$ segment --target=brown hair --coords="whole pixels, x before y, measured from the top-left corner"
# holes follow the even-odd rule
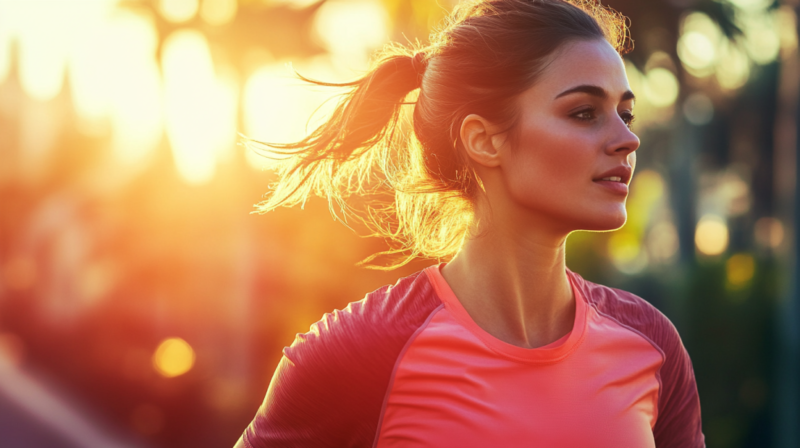
[[[391,44],[384,48],[365,77],[341,85],[301,79],[321,85],[349,88],[329,120],[298,143],[274,144],[247,139],[245,145],[278,159],[279,180],[272,185],[268,198],[256,206],[260,213],[305,202],[312,193],[327,198],[334,217],[339,209],[345,222],[352,217],[367,225],[371,236],[385,237],[392,249],[371,256],[361,263],[372,261],[378,255],[402,255],[393,264],[378,269],[396,268],[419,256],[441,259],[452,257],[462,245],[474,216],[474,204],[482,185],[458,141],[462,119],[473,113],[513,130],[516,114],[514,98],[533,84],[549,56],[569,41],[605,39],[622,55],[631,48],[626,17],[591,0],[481,0],[458,5],[442,28],[432,34],[428,47]],[[413,104],[412,131],[403,121],[402,105]],[[375,198],[355,209],[352,195]],[[405,100],[418,94],[415,104]]]

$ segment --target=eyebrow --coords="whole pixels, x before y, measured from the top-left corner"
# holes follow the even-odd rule
[[[608,97],[608,93],[602,87],[591,85],[580,85],[566,90],[562,92],[555,97],[556,99],[565,96],[576,93],[584,93],[604,99]],[[632,91],[628,90],[622,94],[620,101],[635,100],[635,96]]]

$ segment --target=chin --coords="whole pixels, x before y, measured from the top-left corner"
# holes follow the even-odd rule
[[[622,210],[620,210],[610,213],[607,211],[604,213],[599,213],[582,216],[579,225],[576,226],[576,230],[595,231],[614,231],[624,226],[627,220],[627,214],[623,205]]]

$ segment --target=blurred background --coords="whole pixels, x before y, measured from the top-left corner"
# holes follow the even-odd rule
[[[269,162],[237,144],[237,133],[268,141],[297,141],[331,108],[334,90],[307,87],[292,76],[292,69],[315,79],[345,82],[365,72],[371,53],[389,41],[424,41],[455,0],[0,0],[0,447],[232,447],[258,408],[284,347],[323,315],[437,261],[421,259],[391,273],[358,268],[355,263],[386,247],[383,241],[360,237],[330,217],[324,199],[261,216],[251,213],[274,178]],[[610,233],[575,233],[568,239],[567,264],[589,280],[632,291],[659,307],[676,325],[694,362],[708,447],[800,447],[800,312],[797,283],[797,139],[800,80],[797,0],[611,0],[606,3],[630,17],[635,50],[625,57],[630,83],[637,97],[635,130],[642,139],[624,228]]]

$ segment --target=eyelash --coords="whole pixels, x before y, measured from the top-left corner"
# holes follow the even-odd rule
[[[571,116],[581,121],[590,121],[595,118],[594,114],[596,110],[595,108],[588,108],[575,113]],[[629,112],[626,112],[620,115],[623,120],[629,129],[632,127],[632,124],[635,120],[635,115]],[[587,118],[580,116],[587,113],[592,114],[592,116]]]

